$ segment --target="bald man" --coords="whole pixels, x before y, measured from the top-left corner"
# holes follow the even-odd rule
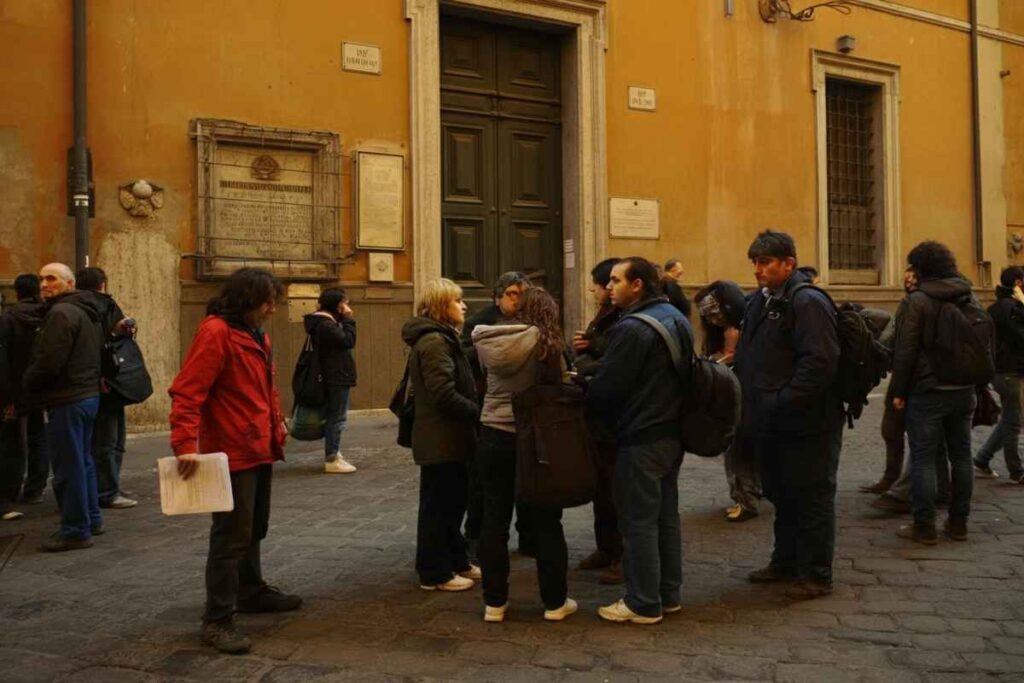
[[[90,453],[93,427],[99,406],[101,349],[104,335],[101,316],[92,296],[75,290],[75,276],[67,264],[49,263],[39,272],[41,296],[49,306],[37,335],[30,363],[24,374],[24,388],[31,406],[46,410],[46,429],[53,469],[53,486],[61,514],[60,528],[41,548],[46,553],[91,548],[93,536],[103,532],[98,499],[96,470]]]

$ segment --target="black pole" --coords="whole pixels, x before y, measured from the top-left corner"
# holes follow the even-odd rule
[[[75,228],[76,269],[85,268],[89,262],[89,192],[88,151],[86,143],[86,0],[74,0],[73,7],[73,112],[74,134],[73,161],[69,179],[74,211]]]
[[[978,264],[982,287],[987,285],[984,265],[984,221],[982,182],[981,127],[980,96],[980,72],[978,18],[978,0],[971,0],[970,7],[971,30],[970,35],[971,68],[972,128],[973,153],[972,158],[972,169],[976,259]]]

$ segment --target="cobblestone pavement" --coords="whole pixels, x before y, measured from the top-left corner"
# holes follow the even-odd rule
[[[351,420],[346,453],[361,470],[351,476],[323,475],[318,454],[307,444],[293,444],[289,461],[276,469],[271,532],[265,547],[264,572],[275,584],[304,595],[304,609],[288,615],[241,615],[238,622],[254,636],[254,652],[244,657],[218,656],[198,644],[208,518],[167,518],[160,514],[153,458],[167,454],[166,436],[132,439],[126,459],[125,487],[142,499],[137,509],[106,512],[107,532],[92,549],[53,556],[34,550],[57,521],[51,502],[29,510],[24,520],[0,523],[0,534],[24,533],[25,539],[0,575],[0,681],[183,681],[188,680],[331,681],[449,680],[516,681],[746,680],[875,682],[1024,681],[1024,489],[986,480],[977,482],[970,541],[925,548],[895,537],[899,519],[876,516],[856,488],[879,475],[883,458],[878,429],[880,401],[874,401],[865,419],[846,434],[840,476],[837,584],[834,596],[806,603],[790,604],[777,589],[747,584],[744,573],[766,561],[771,541],[771,510],[741,526],[725,523],[721,509],[729,502],[720,460],[687,459],[680,478],[685,550],[684,610],[651,627],[606,624],[596,616],[596,607],[620,597],[618,588],[599,585],[594,575],[572,569],[569,593],[580,602],[581,612],[562,624],[543,622],[532,563],[514,558],[511,617],[503,624],[483,624],[480,589],[457,595],[419,591],[413,570],[417,475],[407,451],[393,446],[394,426],[385,418],[361,417]],[[572,565],[592,549],[589,508],[568,510],[564,518]],[[976,446],[988,430],[975,432]]]

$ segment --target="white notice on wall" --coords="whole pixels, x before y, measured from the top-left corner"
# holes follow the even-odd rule
[[[614,238],[658,239],[660,234],[660,204],[659,200],[632,198],[610,198],[609,220],[610,228],[610,236]]]
[[[628,107],[635,110],[652,111],[656,111],[656,93],[655,89],[636,86],[628,86]]]
[[[379,75],[381,71],[381,52],[380,48],[372,45],[344,42],[342,49],[342,68],[345,70]]]
[[[158,459],[158,475],[160,488],[162,512],[166,515],[177,515],[231,511],[233,507],[233,497],[226,453],[198,454],[199,469],[187,480],[181,478],[177,470],[177,458],[172,456]]]

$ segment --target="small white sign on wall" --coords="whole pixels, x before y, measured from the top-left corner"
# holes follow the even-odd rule
[[[342,46],[342,66],[343,70],[380,75],[381,71],[381,51],[379,47],[372,45],[344,42]]]
[[[637,86],[628,86],[628,107],[633,110],[652,111],[656,111],[656,89]]]
[[[616,238],[649,239],[658,239],[660,235],[660,201],[651,199],[629,198],[610,198],[609,219],[611,237]]]

